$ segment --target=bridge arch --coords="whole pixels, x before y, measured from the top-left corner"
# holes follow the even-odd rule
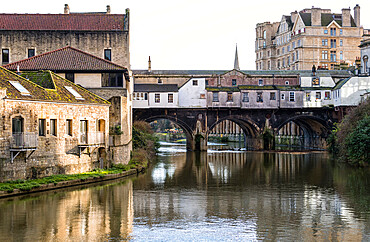
[[[325,140],[331,131],[332,125],[328,121],[318,117],[306,115],[298,115],[300,116],[295,116],[285,120],[281,122],[274,128],[275,136],[279,136],[279,131],[283,128],[290,124],[294,123],[299,127],[303,134],[302,134],[299,142],[301,146],[305,147],[325,149],[327,145]],[[292,132],[294,133],[288,134],[291,136],[297,136],[297,132]]]
[[[164,115],[156,115],[158,116],[153,116],[142,119],[140,120],[150,123],[157,120],[163,119],[168,120],[179,126],[184,132],[186,137],[187,147],[188,150],[190,150],[194,149],[194,136],[193,131],[190,126],[181,120],[176,118],[176,117]]]
[[[243,131],[245,140],[245,144],[246,148],[256,149],[260,149],[261,147],[261,141],[259,136],[261,129],[255,122],[247,117],[242,117],[230,115],[230,116],[223,117],[219,119],[215,122],[211,124],[208,128],[207,133],[207,137],[213,129],[219,124],[227,120],[236,123]]]

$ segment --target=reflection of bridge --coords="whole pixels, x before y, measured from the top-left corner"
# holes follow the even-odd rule
[[[152,108],[148,109],[134,109],[134,120],[143,120],[150,122],[160,119],[167,119],[172,121],[183,129],[187,139],[187,148],[190,150],[207,150],[207,140],[211,130],[218,124],[225,120],[229,120],[239,125],[245,134],[246,144],[249,149],[271,149],[274,145],[274,136],[278,134],[279,130],[287,124],[293,122],[302,130],[304,147],[326,148],[325,140],[333,125],[333,123],[338,121],[334,116],[334,111],[328,108],[314,109],[315,108],[279,109],[261,109],[219,108],[198,109],[182,108]],[[266,129],[272,136],[266,135]]]

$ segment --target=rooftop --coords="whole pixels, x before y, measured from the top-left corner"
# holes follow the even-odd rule
[[[14,99],[36,101],[56,102],[67,103],[90,104],[109,104],[109,102],[103,99],[81,87],[61,77],[50,71],[24,72],[21,76],[2,67],[0,67],[0,89],[6,89],[6,99]],[[69,91],[68,86],[79,94],[83,98],[78,98]]]
[[[135,84],[134,87],[134,92],[178,92],[178,88],[177,84]]]

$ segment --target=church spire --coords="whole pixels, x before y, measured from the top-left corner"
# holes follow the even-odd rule
[[[239,66],[238,55],[237,48],[237,44],[236,46],[235,56],[234,65],[234,69],[236,70],[240,70]]]

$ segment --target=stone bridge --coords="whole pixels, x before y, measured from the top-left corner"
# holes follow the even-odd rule
[[[187,139],[187,150],[206,150],[208,137],[209,133],[216,125],[225,120],[229,120],[238,124],[245,134],[247,148],[255,150],[264,150],[274,149],[274,145],[275,137],[283,126],[289,122],[293,122],[301,128],[303,132],[303,139],[304,147],[308,148],[313,147],[325,149],[326,145],[325,140],[332,129],[334,122],[338,121],[332,108],[319,108],[279,109],[237,109],[207,108],[202,109],[178,108],[152,108],[148,109],[134,109],[134,121],[139,120],[150,122],[161,119],[167,119],[173,122],[183,129]]]

